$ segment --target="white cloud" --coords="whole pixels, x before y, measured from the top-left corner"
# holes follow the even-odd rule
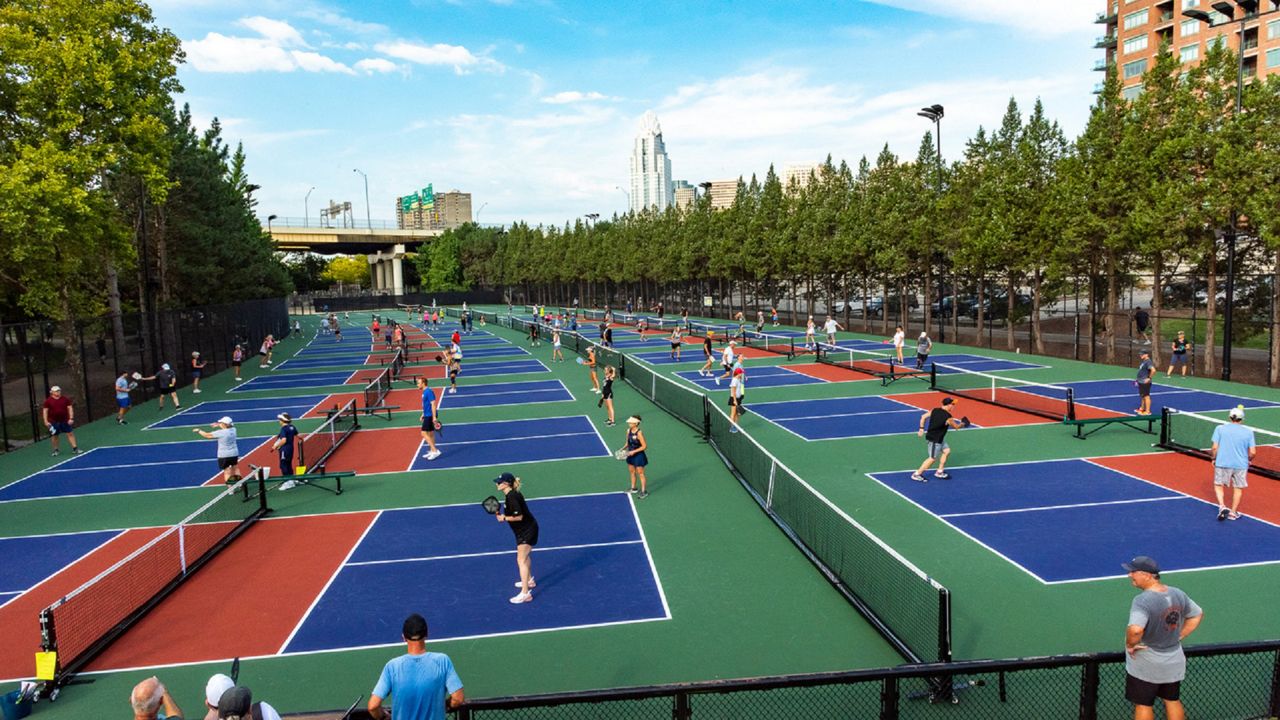
[[[283,47],[308,47],[300,33],[287,22],[272,19],[260,16],[255,16],[241,19],[238,24],[249,29],[258,34],[272,44]]]
[[[1077,33],[1087,35],[1092,32],[1092,20],[1102,5],[1078,0],[1065,2],[990,0],[967,0],[961,3],[950,0],[866,0],[871,2],[909,11],[988,24],[1004,25],[1045,36]]]
[[[314,20],[320,23],[361,35],[385,35],[390,34],[390,29],[385,25],[377,23],[360,21],[331,11],[311,9],[298,12],[299,16]]]
[[[382,58],[366,58],[356,62],[353,68],[368,74],[393,72],[400,69],[400,66],[393,62]]]
[[[291,51],[291,56],[301,70],[312,72],[335,72],[352,75],[356,74],[350,67],[318,53],[306,51]]]
[[[607,96],[595,91],[590,92],[572,91],[565,91],[541,98],[542,103],[555,104],[566,104],[577,103],[587,101],[600,101],[604,100],[613,101],[618,100],[619,98]]]
[[[474,70],[504,71],[504,66],[488,57],[477,55],[462,46],[439,43],[429,45],[399,40],[394,42],[378,43],[374,49],[388,56],[427,66],[450,66],[459,74]]]

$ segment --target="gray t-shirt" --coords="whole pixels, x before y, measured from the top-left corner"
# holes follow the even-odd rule
[[[917,341],[916,352],[921,355],[927,355],[931,352],[932,342],[929,338],[925,337],[920,339]]]
[[[210,432],[218,442],[217,457],[221,458],[230,457],[239,457],[237,438],[237,433],[235,427],[221,428]]]
[[[1186,620],[1202,614],[1202,609],[1180,589],[1170,586],[1163,592],[1145,590],[1132,600],[1128,625],[1145,627],[1141,643],[1147,647],[1132,654],[1126,653],[1126,670],[1130,675],[1147,682],[1161,684],[1181,681],[1185,676],[1185,657],[1181,646],[1180,635]]]

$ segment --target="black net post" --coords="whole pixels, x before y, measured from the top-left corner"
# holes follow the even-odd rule
[[[1275,650],[1273,656],[1271,686],[1268,715],[1272,717],[1280,717],[1280,650]]]
[[[1096,659],[1086,662],[1082,668],[1081,677],[1081,684],[1079,700],[1079,720],[1097,720],[1097,714],[1099,679],[1099,664]]]
[[[1159,439],[1159,446],[1167,448],[1170,446],[1171,410],[1166,406],[1161,408],[1161,429]]]

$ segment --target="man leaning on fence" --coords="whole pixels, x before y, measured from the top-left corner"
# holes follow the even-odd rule
[[[1140,556],[1122,565],[1127,572],[1133,585],[1142,591],[1132,601],[1126,633],[1126,698],[1135,705],[1134,720],[1153,720],[1156,697],[1164,700],[1166,717],[1170,720],[1185,720],[1185,711],[1180,699],[1180,685],[1185,676],[1186,659],[1180,642],[1198,627],[1203,617],[1202,609],[1181,590],[1161,583],[1159,565],[1150,557]]]

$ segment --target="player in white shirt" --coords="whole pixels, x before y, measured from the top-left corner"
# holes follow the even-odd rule
[[[804,340],[805,346],[805,350],[811,351],[815,349],[816,336],[816,329],[814,320],[812,316],[809,316],[807,321]]]
[[[825,331],[828,345],[836,345],[836,334],[837,330],[843,330],[843,327],[829,315],[828,315],[824,324],[824,331]]]
[[[718,387],[722,379],[730,378],[735,364],[735,355],[736,341],[731,340],[722,351],[722,366],[724,370],[723,375],[715,377],[715,382]]]
[[[895,349],[897,362],[900,364],[904,363],[903,353],[905,338],[905,332],[902,326],[898,325],[892,339],[893,344]]]

